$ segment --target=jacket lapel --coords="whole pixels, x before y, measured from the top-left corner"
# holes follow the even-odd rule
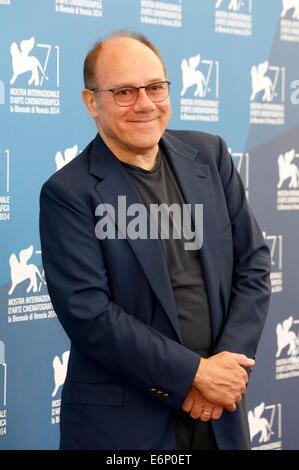
[[[214,299],[218,297],[219,287],[219,278],[216,260],[219,254],[218,238],[216,232],[217,223],[216,219],[215,202],[213,193],[209,166],[200,163],[195,160],[198,150],[186,144],[181,140],[165,132],[160,144],[167,155],[175,174],[185,202],[191,204],[191,213],[194,226],[196,222],[194,211],[195,204],[203,204],[203,243],[200,254],[210,307],[212,314],[216,307]],[[118,214],[118,208],[119,196],[125,196],[126,208],[133,204],[144,204],[125,170],[118,159],[110,151],[98,134],[92,146],[90,164],[90,172],[101,180],[96,184],[96,189],[103,203],[111,204],[115,210],[115,220],[121,230],[119,221],[122,214]],[[180,340],[181,338],[174,297],[164,254],[160,240],[149,237],[145,240],[138,238],[133,240],[126,236],[127,241],[131,247],[150,284],[165,310]],[[148,228],[150,222],[148,217]]]
[[[103,203],[111,204],[115,211],[115,221],[120,231],[118,235],[124,237],[128,242],[145,274],[147,279],[166,312],[180,340],[181,338],[176,307],[165,258],[161,243],[159,239],[151,238],[143,239],[139,238],[132,240],[129,236],[125,237],[119,222],[123,216],[123,210],[119,211],[119,196],[125,196],[122,200],[125,204],[126,208],[133,204],[140,204],[144,206],[142,201],[130,178],[118,159],[110,151],[98,135],[94,141],[91,152],[90,169],[90,173],[100,178],[100,180],[95,187]],[[150,221],[147,215],[147,227],[150,227]]]

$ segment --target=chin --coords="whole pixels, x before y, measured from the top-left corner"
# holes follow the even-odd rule
[[[132,142],[143,144],[147,146],[152,146],[157,144],[162,136],[164,131],[160,130],[146,129],[144,129],[140,132],[137,131],[131,136]]]
[[[153,148],[158,144],[161,137],[159,134],[159,137],[155,138],[152,137],[148,138],[139,139],[137,138],[133,140],[132,145],[136,148],[140,149],[144,149],[144,150]]]

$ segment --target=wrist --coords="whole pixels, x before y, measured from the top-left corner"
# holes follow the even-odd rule
[[[195,375],[194,380],[193,382],[194,386],[198,388],[201,384],[202,383],[203,369],[207,360],[208,359],[204,359],[206,358],[201,357],[199,365]]]

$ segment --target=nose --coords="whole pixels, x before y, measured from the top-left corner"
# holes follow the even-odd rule
[[[137,94],[137,98],[134,105],[134,111],[138,112],[139,111],[145,112],[147,111],[151,111],[155,109],[155,105],[147,95],[145,88],[140,88]]]

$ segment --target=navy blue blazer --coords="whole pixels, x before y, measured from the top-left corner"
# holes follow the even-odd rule
[[[71,348],[66,379],[62,391],[60,449],[175,449],[174,409],[180,409],[194,379],[201,357],[182,345],[177,312],[166,263],[160,241],[156,239],[107,238],[101,241],[95,235],[96,207],[107,202],[117,209],[118,195],[126,195],[126,204],[143,203],[123,166],[98,135],[82,153],[50,178],[43,186],[40,199],[40,231],[43,263],[50,297],[58,317],[71,341]],[[170,130],[164,133],[160,143],[169,158],[186,203],[203,205],[203,245],[200,252],[211,315],[213,354],[226,350],[254,357],[267,313],[270,291],[269,271],[270,263],[269,251],[247,201],[242,183],[222,138],[199,132]],[[234,413],[224,412],[220,419],[212,422],[219,449],[249,449],[250,443],[246,406],[244,398]]]

